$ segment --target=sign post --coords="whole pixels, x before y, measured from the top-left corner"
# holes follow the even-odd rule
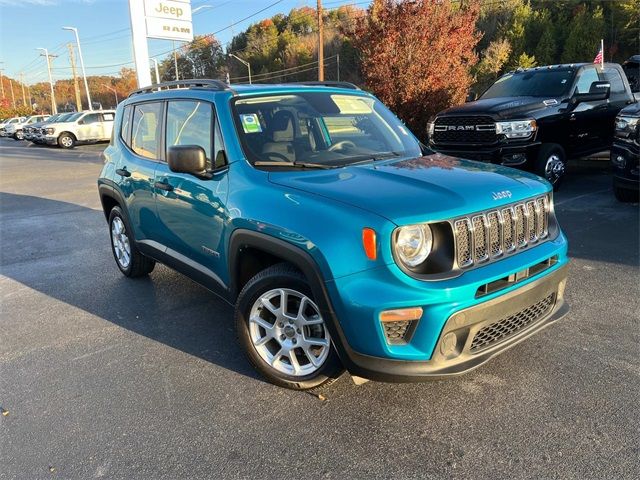
[[[152,85],[147,38],[153,38],[187,42],[193,41],[192,14],[190,0],[129,0],[130,19],[131,23],[135,63],[139,88]]]

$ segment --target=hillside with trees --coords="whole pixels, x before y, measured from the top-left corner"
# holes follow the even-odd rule
[[[448,105],[462,102],[469,90],[481,92],[502,73],[511,69],[558,63],[591,62],[598,51],[600,39],[604,39],[606,61],[622,62],[631,55],[640,53],[640,0],[556,0],[375,0],[365,9],[357,8],[358,3],[323,9],[325,69],[325,79],[350,81],[377,94],[421,137],[429,115]],[[248,83],[248,69],[230,53],[251,64],[252,82],[271,83],[312,80],[318,77],[318,28],[316,8],[305,6],[293,9],[287,14],[279,13],[251,25],[224,45],[212,34],[199,36],[158,60],[161,80],[176,79],[176,62],[178,78],[230,78],[232,83]],[[26,107],[22,105],[22,84],[3,76],[4,97],[0,102],[0,118],[17,111],[29,113],[32,102],[39,111],[49,111],[49,85],[45,81],[25,87],[30,97]],[[135,71],[123,67],[119,76],[92,76],[88,78],[92,99],[107,108],[115,105],[115,94],[122,100],[135,86]],[[55,81],[56,100],[60,110],[77,108],[72,79]],[[15,110],[9,92],[9,79],[14,89]],[[84,89],[80,87],[82,102],[86,109]]]

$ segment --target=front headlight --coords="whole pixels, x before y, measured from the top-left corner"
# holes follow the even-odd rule
[[[496,122],[496,133],[505,135],[508,138],[526,138],[531,136],[537,129],[537,125],[535,120],[532,119],[528,120],[511,121],[501,122]]]
[[[632,140],[635,138],[637,139],[640,128],[640,117],[632,117],[621,115],[616,118],[615,129],[615,136],[620,138]]]
[[[51,135],[55,133],[55,129],[53,128],[47,128],[43,130],[46,132],[45,133],[49,135]]]
[[[402,263],[411,268],[416,267],[424,262],[430,253],[433,245],[433,235],[430,227],[426,224],[420,224],[401,227],[397,230],[394,246],[395,252]]]

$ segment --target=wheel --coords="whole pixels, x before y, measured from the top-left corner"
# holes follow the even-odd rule
[[[73,148],[75,144],[75,140],[74,136],[68,133],[64,132],[58,138],[58,144],[61,148],[70,149],[68,148]]]
[[[638,202],[640,197],[640,195],[638,191],[631,190],[626,188],[620,187],[614,184],[613,188],[616,199],[621,202],[625,203]]]
[[[554,189],[558,188],[565,174],[566,166],[566,156],[564,150],[560,145],[554,144],[543,144],[540,149],[534,167],[535,173],[543,177],[550,182]]]
[[[244,287],[237,300],[235,312],[236,327],[239,341],[252,365],[271,382],[282,387],[298,390],[307,390],[329,385],[341,375],[343,368],[332,344],[330,336],[318,307],[315,303],[307,281],[302,273],[289,264],[283,263],[269,267],[252,278]]]
[[[24,138],[24,134],[22,130],[17,130],[14,135],[14,139],[17,140],[23,140]]]
[[[147,275],[155,268],[155,261],[145,256],[139,252],[133,240],[132,231],[125,218],[120,207],[116,206],[111,211],[109,217],[109,225],[112,250],[114,257],[119,268],[125,276],[134,278]]]

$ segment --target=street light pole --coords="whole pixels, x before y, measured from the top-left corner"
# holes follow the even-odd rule
[[[51,109],[52,115],[57,114],[57,106],[56,106],[54,90],[51,72],[50,57],[47,49],[40,47],[35,50],[42,50],[44,53],[45,58],[46,56],[48,74],[50,86],[51,94]]]
[[[172,41],[173,54],[174,58],[175,78],[176,81],[179,80],[178,69],[177,57],[177,53],[175,47],[175,41]]]
[[[155,58],[151,58],[151,60],[154,64],[155,74],[156,80],[156,84],[159,84],[160,82],[159,70],[158,66],[158,62]]]
[[[75,35],[78,51],[84,82],[89,110],[92,111],[93,109],[89,89],[85,69],[80,43],[78,32],[77,28],[73,27],[63,27],[63,30],[73,31]]]
[[[228,56],[236,59],[246,66],[247,66],[248,70],[248,78],[249,84],[252,84],[251,72],[251,68],[250,63],[240,58],[232,53],[229,53]]]
[[[106,84],[103,84],[103,86],[109,90],[110,90],[114,93],[115,97],[115,107],[117,107],[118,103],[118,99],[117,90],[113,88]]]

